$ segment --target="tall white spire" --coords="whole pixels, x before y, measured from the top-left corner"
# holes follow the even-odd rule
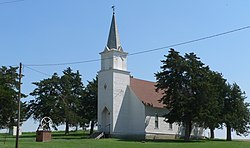
[[[117,24],[116,25],[115,11],[114,6],[112,6],[113,10],[112,22],[111,23],[109,34],[107,44],[107,50],[112,50],[123,51],[123,49],[122,49],[119,36]]]

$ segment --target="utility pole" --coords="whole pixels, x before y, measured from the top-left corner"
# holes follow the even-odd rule
[[[19,146],[19,133],[20,119],[20,106],[21,92],[21,85],[22,71],[22,63],[20,63],[19,70],[19,79],[18,88],[19,86],[18,95],[18,115],[17,122],[16,137],[16,143],[15,148],[18,148]]]

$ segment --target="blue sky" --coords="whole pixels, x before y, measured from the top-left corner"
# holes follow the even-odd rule
[[[187,1],[181,0],[125,0],[52,0],[24,0],[19,2],[2,4],[1,3],[9,0],[0,0],[0,65],[2,66],[17,65],[21,62],[26,65],[62,63],[82,61],[101,58],[99,54],[104,48],[106,44],[111,20],[112,11],[111,6],[116,5],[116,16],[122,47],[126,52],[131,53],[162,47],[235,29],[250,25],[250,1],[244,0],[239,1],[227,0],[191,0]],[[173,48],[182,53],[191,52],[195,52],[205,64],[209,65],[211,69],[222,73],[227,80],[231,83],[236,82],[249,96],[250,90],[250,81],[249,76],[250,70],[247,65],[250,63],[250,40],[250,29],[246,29],[241,31],[210,39],[175,47]],[[24,66],[23,75],[24,73],[22,91],[28,95],[35,87],[30,83],[47,78],[55,72],[61,74],[63,70],[70,66],[75,70],[79,70],[85,85],[87,80],[93,79],[100,68],[100,62],[92,62],[80,64],[55,66],[29,67],[44,73],[39,73]],[[162,50],[128,57],[128,69],[134,77],[154,81],[154,73],[160,70],[161,61],[168,52],[169,49],[162,49]],[[33,98],[30,96],[23,101]],[[250,102],[249,97],[246,101]]]

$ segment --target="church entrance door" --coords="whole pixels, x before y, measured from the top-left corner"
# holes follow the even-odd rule
[[[102,113],[102,131],[106,133],[104,134],[110,134],[110,127],[111,129],[110,124],[110,114],[109,110],[105,107]]]

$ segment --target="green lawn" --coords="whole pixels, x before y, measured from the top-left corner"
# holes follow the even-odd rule
[[[173,140],[151,141],[133,141],[114,139],[102,139],[100,140],[88,139],[88,135],[81,133],[83,132],[78,132],[74,133],[74,132],[67,136],[60,132],[57,132],[52,134],[52,141],[48,142],[35,142],[35,133],[25,133],[20,137],[20,141],[19,146],[21,148],[246,148],[250,147],[250,141],[233,141],[229,142],[221,140],[212,141],[204,140],[198,141],[194,141],[186,143],[180,140]],[[15,148],[15,137],[9,136],[4,135],[6,134],[0,134],[0,148]]]

